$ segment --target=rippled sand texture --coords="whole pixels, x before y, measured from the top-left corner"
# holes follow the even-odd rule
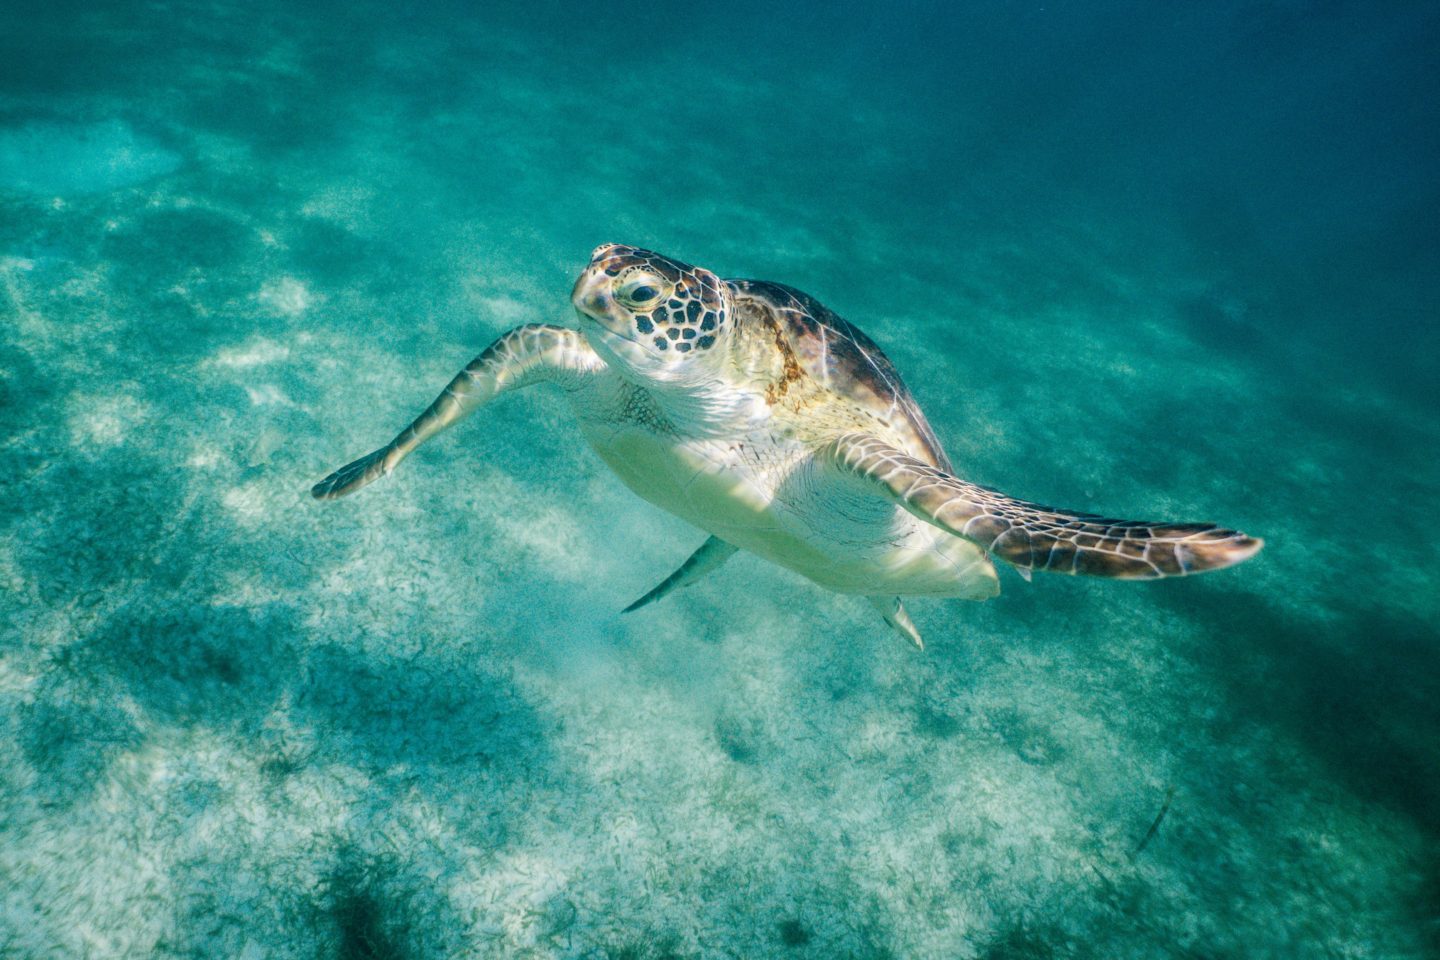
[[[838,18],[826,7],[696,17],[662,9],[320,6],[19,4],[0,16],[0,955],[20,957],[215,957],[1418,958],[1440,948],[1440,655],[1437,651],[1437,292],[1433,9],[1208,5],[1208,13],[1010,5],[984,16],[941,5]],[[1140,585],[1006,575],[997,601],[911,603],[929,648],[921,655],[889,632],[868,607],[745,557],[654,608],[617,615],[704,539],[628,494],[585,448],[558,395],[540,390],[508,397],[354,499],[318,505],[307,485],[388,438],[497,333],[522,321],[570,321],[566,293],[594,244],[613,240],[653,247],[720,271],[799,285],[862,327],[890,352],[966,478],[1062,506],[1230,523],[1269,541],[1259,560],[1200,580]]]

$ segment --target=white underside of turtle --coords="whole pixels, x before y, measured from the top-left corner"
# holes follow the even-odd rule
[[[593,419],[582,395],[573,399],[586,441],[629,488],[646,500],[735,547],[795,571],[832,591],[851,594],[895,596],[916,595],[985,599],[999,592],[995,569],[985,552],[972,542],[948,534],[866,489],[864,484],[815,456],[810,445],[770,433],[764,424],[735,424],[719,438],[680,439],[643,422]],[[619,392],[636,389],[611,373]]]
[[[900,602],[905,595],[986,599],[1000,592],[993,557],[1012,565],[1028,580],[1032,570],[1126,579],[1156,579],[1227,567],[1256,554],[1263,541],[1210,524],[1115,520],[1023,502],[958,478],[926,420],[888,359],[863,333],[802,292],[773,283],[721,279],[711,272],[638,248],[608,244],[595,250],[572,293],[580,328],[528,325],[504,334],[457,375],[426,411],[386,446],[337,470],[313,487],[315,497],[330,500],[353,492],[389,472],[417,446],[505,391],[547,381],[564,388],[587,442],[628,487],[645,499],[710,535],[682,566],[629,608],[628,612],[704,577],[741,549],[796,572],[831,591],[868,596],[889,625],[918,645],[921,639]]]

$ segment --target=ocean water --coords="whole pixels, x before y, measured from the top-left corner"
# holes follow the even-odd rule
[[[1046,958],[1420,958],[1440,955],[1440,523],[1440,10],[1431,3],[935,3],[688,6],[10,2],[0,12],[0,949],[7,957]],[[567,292],[596,244],[643,245],[730,275],[801,287],[871,334],[899,367],[964,477],[1031,499],[1123,515],[1215,520],[1267,538],[1257,560],[1198,579],[1150,584],[1004,575],[995,601],[910,601],[928,649],[911,649],[863,604],[743,555],[699,583],[631,616],[618,611],[679,565],[704,535],[632,496],[584,446],[561,396],[543,387],[506,396],[352,500],[313,502],[309,484],[388,439],[498,333],[521,322],[574,322]]]

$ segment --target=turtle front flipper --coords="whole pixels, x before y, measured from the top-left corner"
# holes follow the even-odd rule
[[[694,582],[721,565],[737,552],[738,548],[712,535],[675,571],[659,584],[620,612],[628,613],[657,601],[669,593]]]
[[[311,492],[316,499],[334,499],[345,496],[358,490],[388,473],[400,457],[389,458],[397,452],[394,445],[390,444],[338,469],[313,486]]]
[[[1263,540],[1211,524],[1113,520],[1093,514],[1066,511],[1012,498],[990,488],[967,483],[872,436],[852,433],[834,440],[826,450],[831,462],[842,471],[867,483],[875,492],[935,526],[969,540],[1020,569],[1121,579],[1155,579],[1221,569],[1248,559],[1262,548]]]
[[[577,331],[559,326],[534,324],[518,327],[501,336],[461,371],[427,409],[386,446],[339,469],[312,487],[311,492],[316,499],[336,499],[354,492],[389,473],[419,445],[470,414],[500,394],[541,381],[554,381],[568,387],[576,385],[584,376],[604,368],[604,362]]]

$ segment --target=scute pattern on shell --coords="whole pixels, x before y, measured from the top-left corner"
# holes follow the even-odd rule
[[[777,319],[788,341],[787,346],[805,373],[828,388],[883,412],[884,418],[910,439],[910,452],[942,470],[951,471],[953,467],[931,427],[889,358],[865,333],[810,296],[794,288],[774,282],[738,279],[725,281],[740,294],[761,301]]]

